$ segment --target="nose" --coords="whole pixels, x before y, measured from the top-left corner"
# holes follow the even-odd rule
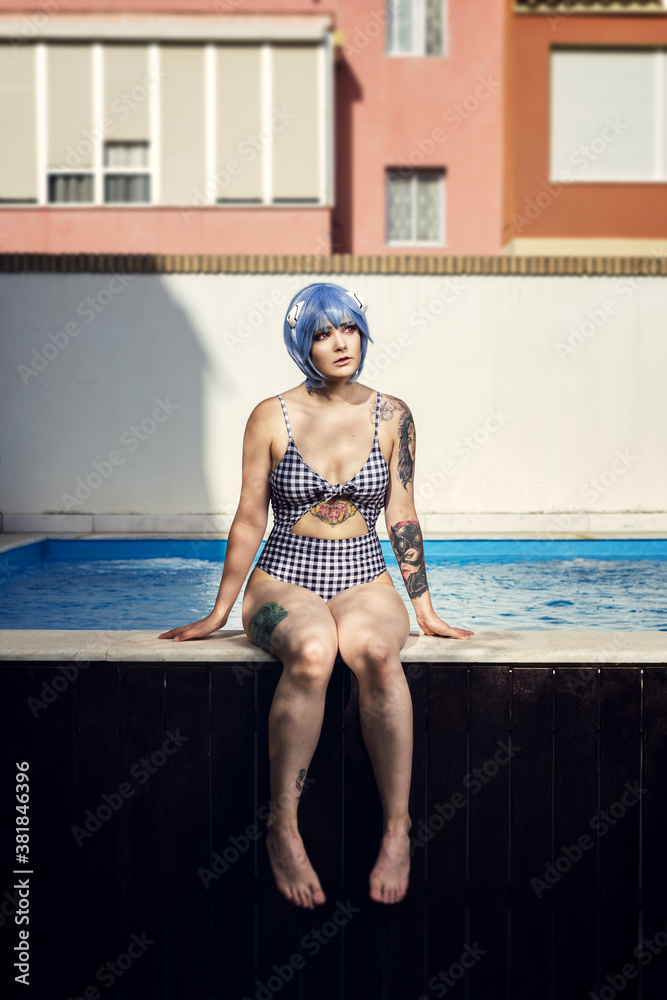
[[[334,346],[336,350],[345,349],[346,347],[346,343],[345,338],[341,330],[336,330],[334,336]]]

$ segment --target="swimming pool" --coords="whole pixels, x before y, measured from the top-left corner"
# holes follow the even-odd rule
[[[540,630],[548,629],[667,630],[667,539],[594,540],[476,540],[426,541],[425,550],[428,579],[435,610],[452,625],[475,629]],[[203,617],[210,611],[217,593],[226,547],[224,539],[78,539],[56,538],[9,549],[0,554],[0,629],[165,629]],[[404,597],[414,631],[418,626],[388,541],[381,542],[392,580]],[[227,627],[240,629],[242,592],[230,615]]]

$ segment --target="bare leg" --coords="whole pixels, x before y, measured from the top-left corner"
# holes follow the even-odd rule
[[[409,617],[402,599],[394,588],[378,581],[355,587],[336,596],[328,605],[336,621],[341,656],[355,674],[359,685],[361,730],[373,768],[383,806],[384,830],[378,858],[370,876],[370,895],[375,901],[389,903],[397,902],[404,898],[408,884],[410,856],[409,830],[411,825],[408,809],[412,762],[412,703],[399,654],[409,634]]]
[[[282,662],[283,670],[274,695],[269,715],[269,747],[271,810],[267,823],[267,848],[278,889],[291,902],[311,909],[325,901],[325,895],[306,853],[297,825],[297,807],[311,761],[320,736],[327,687],[337,652],[336,626],[327,606],[318,595],[293,585],[275,581],[263,574],[246,587],[243,611],[244,628],[253,641],[274,653]]]

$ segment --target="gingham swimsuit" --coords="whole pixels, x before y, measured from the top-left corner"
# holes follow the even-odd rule
[[[288,447],[283,457],[270,476],[270,492],[274,524],[256,565],[274,578],[304,587],[318,594],[326,601],[345,589],[374,579],[387,569],[375,525],[384,503],[389,479],[389,469],[380,449],[378,435],[381,395],[378,391],[376,408],[374,441],[367,462],[351,479],[342,484],[330,484],[307,464],[296,447],[283,397],[279,395],[289,437]],[[367,524],[369,533],[349,538],[316,538],[293,533],[291,529],[305,513],[321,501],[344,496],[350,498]]]

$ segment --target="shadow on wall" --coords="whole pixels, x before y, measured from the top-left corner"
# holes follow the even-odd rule
[[[111,272],[56,274],[32,273],[0,276],[3,323],[2,408],[4,415],[0,437],[0,508],[3,512],[89,514],[176,514],[211,510],[202,459],[204,371],[208,361],[193,322],[160,275]],[[214,295],[213,283],[202,280],[202,296]],[[217,376],[216,392],[228,388]]]

